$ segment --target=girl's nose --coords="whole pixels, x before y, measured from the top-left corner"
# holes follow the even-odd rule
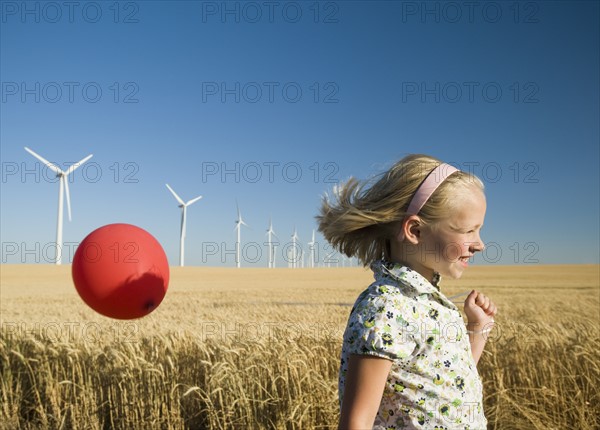
[[[473,252],[480,252],[484,250],[485,249],[485,245],[480,236],[478,236],[476,241],[472,242],[470,247]]]

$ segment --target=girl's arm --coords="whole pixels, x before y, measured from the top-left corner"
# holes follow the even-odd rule
[[[493,326],[493,318],[497,312],[496,306],[488,297],[477,291],[473,290],[465,300],[464,310],[468,320],[467,325],[467,330],[473,333],[469,333],[469,337],[471,345],[471,351],[476,365],[481,356],[491,329]]]
[[[350,355],[346,377],[339,426],[339,430],[366,429],[372,428],[382,397],[386,381],[393,362],[387,359],[369,355]]]
[[[476,333],[469,333],[469,338],[471,346],[471,351],[476,365],[477,365],[485,347],[487,340],[488,335],[489,337],[489,332],[479,333],[483,326],[485,330],[492,327],[493,323],[489,323],[484,325],[478,324],[467,324],[467,330],[475,332]]]

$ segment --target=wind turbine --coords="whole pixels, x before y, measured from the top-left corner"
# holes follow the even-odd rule
[[[309,243],[308,242],[310,254],[309,252],[310,258],[310,267],[313,268],[315,267],[315,260],[314,258],[315,252],[314,246],[315,248],[315,231],[313,228],[312,235],[312,239]]]
[[[292,243],[292,268],[297,268],[298,266],[298,255],[296,246],[297,244],[297,240],[299,239],[297,233],[295,226],[294,228],[294,232],[292,236],[291,235]]]
[[[81,165],[91,158],[93,154],[89,155],[80,161],[71,165],[66,171],[64,171],[54,164],[48,161],[27,147],[24,147],[24,149],[44,164],[48,168],[55,173],[59,180],[59,189],[58,212],[56,242],[57,250],[55,264],[60,265],[62,261],[62,235],[63,213],[63,195],[66,193],[67,208],[69,221],[71,221],[71,214],[70,195],[67,177]]]
[[[236,256],[236,264],[237,268],[241,268],[240,250],[241,252],[241,226],[244,225],[248,227],[248,225],[243,221],[239,207],[239,206],[236,201],[237,211],[238,217],[236,221],[235,220],[236,225],[234,229],[237,230]]]
[[[272,222],[270,218],[269,227],[267,230],[268,242],[268,248],[269,252],[268,259],[268,268],[272,268],[275,267],[275,256],[274,249],[275,249],[274,245],[272,241],[272,237],[278,238],[273,229]]]
[[[167,183],[166,186],[175,198],[179,204],[179,206],[182,210],[181,224],[180,239],[180,254],[179,263],[182,268],[184,265],[184,245],[186,233],[186,213],[187,207],[191,205],[202,198],[202,196],[199,196],[186,202],[185,203]]]

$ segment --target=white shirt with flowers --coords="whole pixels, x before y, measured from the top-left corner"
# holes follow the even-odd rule
[[[344,335],[339,378],[339,393],[341,406],[349,357],[353,354],[370,355],[388,359],[393,362],[384,390],[373,428],[379,430],[406,429],[458,429],[479,430],[486,429],[487,421],[483,413],[482,402],[482,385],[472,355],[464,322],[456,306],[425,278],[417,272],[405,266],[381,261],[371,265],[376,280],[358,298],[351,312]]]

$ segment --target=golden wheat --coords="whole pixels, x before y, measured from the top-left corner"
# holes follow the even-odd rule
[[[6,429],[329,429],[337,427],[337,376],[341,337],[351,304],[360,291],[370,282],[370,272],[360,269],[289,270],[174,268],[170,289],[163,304],[151,316],[135,321],[113,321],[99,316],[82,304],[70,282],[68,267],[2,266],[0,357],[0,427]],[[474,267],[462,280],[442,283],[448,296],[476,287],[493,297],[500,309],[497,324],[478,367],[484,382],[486,413],[490,429],[594,429],[600,428],[600,366],[597,352],[600,348],[598,266]]]

